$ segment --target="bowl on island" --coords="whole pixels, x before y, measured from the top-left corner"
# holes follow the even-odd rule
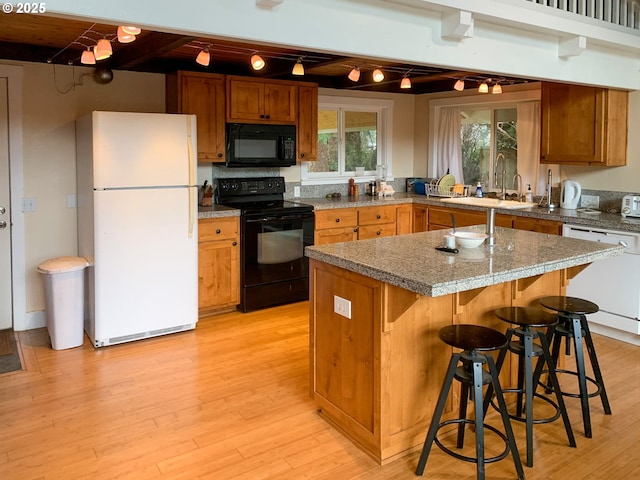
[[[453,234],[456,240],[457,247],[466,248],[475,248],[482,244],[488,236],[488,235],[484,233],[468,232],[464,231],[460,231]]]

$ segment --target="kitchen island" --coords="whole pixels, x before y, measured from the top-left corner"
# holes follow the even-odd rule
[[[463,249],[457,254],[436,251],[435,246],[442,244],[443,232],[437,231],[310,247],[305,250],[310,262],[310,393],[319,406],[323,416],[379,462],[383,463],[422,445],[451,354],[451,348],[439,340],[438,331],[446,325],[464,323],[480,324],[504,331],[506,326],[492,314],[495,309],[504,306],[537,306],[537,300],[543,296],[564,294],[567,282],[591,262],[621,254],[621,247],[525,231],[497,228],[495,246],[484,244],[475,249]],[[513,378],[510,365],[506,362],[500,377],[506,382]],[[484,231],[484,225],[464,229]],[[456,392],[449,400],[457,404]]]

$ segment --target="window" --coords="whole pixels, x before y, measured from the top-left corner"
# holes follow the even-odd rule
[[[528,183],[535,187],[539,181],[539,117],[534,116],[539,109],[539,90],[528,90],[501,94],[497,99],[495,95],[472,95],[443,98],[430,101],[430,126],[429,159],[429,177],[439,177],[449,169],[463,177],[464,184],[475,186],[480,181],[486,191],[500,191],[503,183],[506,190],[526,189]],[[457,142],[458,134],[460,140],[459,153],[442,142],[442,138],[449,138],[451,142]],[[520,175],[520,184],[516,183],[516,175]],[[450,118],[459,118],[459,123],[451,121]]]
[[[319,96],[318,112],[318,161],[302,162],[301,177],[304,183],[334,183],[341,178],[346,182],[348,178],[356,176],[356,171],[362,167],[363,171],[359,175],[372,177],[378,175],[389,177],[391,175],[388,151],[391,143],[389,138],[392,102],[384,100]]]

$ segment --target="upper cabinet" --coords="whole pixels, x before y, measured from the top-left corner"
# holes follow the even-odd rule
[[[317,160],[318,130],[318,88],[316,84],[300,83],[298,89],[298,113],[297,136],[297,157],[299,161],[306,161]]]
[[[199,162],[218,163],[225,163],[225,75],[195,73],[189,72],[178,72],[167,76],[166,103],[168,113],[178,113],[195,114],[197,118],[197,157]]]
[[[542,119],[541,144],[541,163],[546,164],[588,165],[601,166],[626,166],[627,140],[627,125],[628,93],[623,91],[594,87],[542,82],[541,115]]]
[[[298,109],[298,82],[278,81],[272,81],[245,77],[227,76],[227,122],[265,123],[280,124],[296,124]]]

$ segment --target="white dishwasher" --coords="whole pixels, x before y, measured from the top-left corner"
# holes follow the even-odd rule
[[[593,262],[593,263],[571,280],[567,288],[567,295],[582,298],[596,303],[601,308],[599,312],[587,316],[592,331],[640,346],[640,234],[630,232],[609,230],[566,224],[563,227],[563,236],[620,245],[626,248],[623,255]]]

